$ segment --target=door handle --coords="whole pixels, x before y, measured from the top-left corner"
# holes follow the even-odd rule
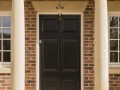
[[[42,44],[42,40],[39,40],[39,44]]]

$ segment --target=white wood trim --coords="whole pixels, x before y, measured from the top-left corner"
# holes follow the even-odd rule
[[[11,16],[11,12],[0,12],[0,16],[9,16],[7,15]]]
[[[40,75],[40,71],[39,73],[40,69],[38,68],[40,67],[39,56],[40,58],[39,54],[40,55],[39,49],[40,51],[39,44],[39,15],[42,14],[40,15],[44,14],[51,15],[55,15],[59,13],[57,12],[37,12],[37,32],[36,39],[37,37],[36,50],[36,90],[41,90],[39,89],[40,85],[40,82],[39,84],[40,78],[39,79]],[[84,86],[84,80],[83,82],[84,79],[83,72],[84,74],[83,69],[83,12],[62,12],[63,15],[81,15],[81,74],[80,72],[81,76],[81,90],[85,89],[83,88]]]
[[[114,68],[110,68],[109,70],[109,74],[120,74],[120,67],[118,68],[119,67],[116,68],[115,66]]]
[[[1,67],[0,69],[0,73],[11,73],[11,68]]]
[[[37,26],[37,30],[36,35],[37,33],[36,37],[37,41],[36,42],[36,90],[40,90],[39,87],[40,83],[39,82],[40,78],[39,80],[40,75],[39,72],[40,74],[39,70],[40,72],[39,67],[40,64],[39,59],[40,56],[39,51],[39,13],[37,13],[37,20],[36,21],[37,25],[35,26]]]

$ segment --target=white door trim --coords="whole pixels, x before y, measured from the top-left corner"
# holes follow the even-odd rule
[[[57,12],[37,12],[37,30],[36,35],[37,33],[36,38],[37,38],[36,45],[36,90],[40,90],[39,86],[40,88],[40,82],[39,84],[40,79],[39,76],[40,78],[39,70],[40,72],[39,66],[40,68],[40,61],[39,63],[40,59],[39,61],[40,54],[39,49],[40,51],[39,44],[39,17],[40,13],[42,16],[43,14],[46,15],[44,14],[49,15],[56,15],[59,13]],[[81,24],[80,22],[81,26],[80,24],[81,28],[81,48],[80,46],[81,54],[81,68],[80,66],[81,70],[81,74],[80,72],[81,76],[81,90],[83,90],[84,84],[83,80],[84,80],[83,72],[84,74],[83,69],[83,12],[62,12],[63,15],[81,15]]]

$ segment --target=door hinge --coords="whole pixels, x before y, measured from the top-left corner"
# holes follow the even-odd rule
[[[42,40],[39,40],[39,44],[42,44]]]

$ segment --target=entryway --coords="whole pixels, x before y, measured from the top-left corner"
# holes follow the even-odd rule
[[[40,90],[80,90],[81,86],[81,49],[81,40],[80,36],[81,28],[81,21],[80,23],[81,16],[79,15],[63,15],[61,20],[58,19],[58,15],[39,15],[39,40],[43,41],[42,42],[40,45],[40,83],[41,85]]]

